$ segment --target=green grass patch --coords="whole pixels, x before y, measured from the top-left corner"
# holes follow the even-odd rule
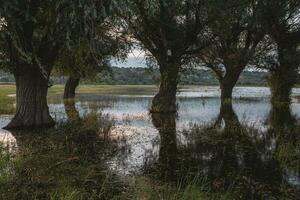
[[[157,86],[147,85],[93,85],[80,85],[77,90],[77,94],[88,94],[111,95],[136,95],[155,94],[157,90]],[[13,114],[15,111],[15,105],[16,97],[15,99],[16,90],[15,85],[0,85],[0,114]],[[49,96],[54,95],[62,95],[64,90],[64,85],[56,85],[52,87],[48,91]]]
[[[15,112],[15,86],[13,85],[0,85],[0,114],[11,114]]]
[[[69,122],[58,125],[58,127],[48,130],[42,130],[30,132],[16,132],[12,134],[17,138],[18,146],[18,150],[16,154],[10,154],[4,149],[0,150],[0,199],[8,199],[12,200],[17,199],[64,199],[62,200],[75,199],[112,199],[120,194],[124,188],[122,183],[114,173],[108,169],[105,161],[113,156],[117,152],[118,148],[114,140],[108,136],[110,128],[113,122],[108,120],[106,116],[91,114],[78,121],[70,123]]]

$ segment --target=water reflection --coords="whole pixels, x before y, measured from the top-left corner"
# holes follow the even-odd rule
[[[281,168],[285,171],[285,178],[292,184],[296,185],[300,187],[300,133],[300,124],[297,118],[291,111],[291,106],[287,104],[273,104],[272,109],[270,113],[269,121],[270,127],[268,131],[268,136],[272,142],[273,152],[276,158],[280,163]]]
[[[119,195],[125,185],[109,168],[107,164],[107,160],[114,156],[118,150],[115,142],[102,135],[107,133],[107,126],[97,119],[93,119],[89,116],[83,118],[81,125],[72,121],[62,124],[57,129],[34,131],[36,132],[16,132],[12,133],[18,144],[18,152],[17,160],[13,161],[9,168],[13,173],[7,173],[7,182],[1,182],[0,192],[0,199],[65,199],[64,192],[74,193],[75,196],[68,197],[71,199],[105,199],[112,199],[114,195]]]
[[[216,129],[217,128],[221,128],[222,127],[226,129],[224,130],[237,129],[241,129],[241,125],[238,117],[233,108],[232,102],[231,101],[229,102],[225,102],[221,103],[219,115],[215,124]]]
[[[178,151],[177,150],[176,125],[176,113],[164,114],[159,114],[155,113],[157,114],[152,114],[152,122],[153,124],[157,129],[159,133],[160,138],[159,149],[158,161],[159,165],[159,171],[161,178],[169,180],[171,179],[171,180],[176,178],[176,170],[175,172],[176,167]]]
[[[153,161],[145,163],[144,174],[150,174],[150,177],[159,178],[169,181],[181,181],[189,177],[200,177],[206,179],[212,191],[225,192],[230,191],[236,194],[238,199],[296,199],[300,196],[299,179],[299,169],[300,165],[299,146],[299,127],[288,106],[278,108],[273,106],[269,117],[270,121],[269,128],[266,132],[241,123],[233,108],[232,104],[228,103],[220,105],[220,112],[214,127],[210,127],[194,125],[182,132],[176,128],[176,116],[171,114],[167,115],[162,115],[156,114],[152,116],[153,125],[157,128],[160,138],[158,154],[151,154],[147,160]],[[177,137],[184,134],[185,142],[182,142],[182,137]],[[275,138],[269,136],[276,134]],[[288,189],[289,193],[285,193]]]
[[[238,199],[297,199],[300,195],[300,128],[299,124],[300,110],[300,103],[295,102],[291,105],[270,105],[268,98],[257,98],[257,94],[265,90],[252,88],[253,95],[249,98],[234,99],[232,103],[221,103],[219,99],[211,94],[213,90],[209,90],[209,97],[199,97],[190,90],[181,92],[178,99],[179,109],[178,114],[157,114],[149,115],[148,110],[151,100],[151,96],[119,96],[79,95],[78,101],[65,102],[55,99],[50,100],[50,110],[58,121],[68,122],[72,125],[62,130],[66,135],[53,136],[49,135],[15,135],[10,138],[17,138],[18,144],[24,157],[35,155],[43,163],[31,162],[39,167],[35,168],[31,165],[24,165],[24,168],[38,169],[39,173],[46,175],[50,171],[43,171],[48,156],[53,155],[49,161],[55,163],[70,159],[78,156],[79,160],[72,160],[66,166],[72,165],[72,169],[61,168],[60,175],[72,171],[74,166],[81,166],[77,172],[72,172],[69,178],[73,178],[89,172],[113,172],[125,178],[136,174],[146,175],[157,180],[176,182],[189,177],[200,177],[205,179],[211,190],[225,192],[231,189],[235,193]],[[105,114],[102,118],[115,120],[115,124],[110,126],[110,139],[116,140],[118,148],[123,150],[117,152],[106,147],[104,143],[99,142],[99,135],[91,132],[78,133],[78,130],[71,129],[74,124],[81,127],[86,120],[82,120],[84,115],[91,112],[98,116]],[[97,182],[90,187],[96,187],[99,181],[93,174],[91,180]],[[35,154],[30,154],[26,149],[32,149]],[[92,167],[101,166],[101,170]],[[14,144],[16,139],[12,139]],[[201,95],[206,93],[202,91]]]

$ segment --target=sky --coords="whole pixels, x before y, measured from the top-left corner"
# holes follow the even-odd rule
[[[111,62],[112,66],[121,67],[127,67],[125,68],[131,67],[135,67],[133,68],[140,67],[146,67],[145,52],[140,50],[134,49],[136,50],[134,50],[128,54],[128,57],[125,62],[121,62],[114,59]]]

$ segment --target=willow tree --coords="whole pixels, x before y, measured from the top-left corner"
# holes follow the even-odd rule
[[[194,51],[196,51],[203,46],[202,38],[204,37],[203,33],[205,28],[205,22],[207,19],[207,14],[204,0],[188,0],[184,1],[180,0],[171,0],[167,1],[159,0],[126,0],[126,6],[129,11],[121,13],[123,18],[129,31],[135,39],[139,41],[141,45],[158,64],[161,77],[160,80],[160,86],[158,94],[153,98],[151,111],[165,113],[170,112],[174,112],[177,110],[176,101],[176,94],[180,68],[181,68],[183,59],[188,55]]]
[[[126,38],[121,30],[118,30],[118,26],[117,21],[113,15],[114,11],[118,8],[112,7],[103,19],[102,22],[98,22],[97,27],[96,37],[92,41],[92,45],[90,45],[90,41],[85,38],[78,35],[77,43],[71,49],[67,48],[62,50],[57,65],[57,69],[65,74],[69,75],[68,79],[65,85],[64,95],[64,99],[71,99],[75,97],[75,91],[79,83],[82,78],[88,79],[92,79],[96,77],[101,71],[106,70],[110,70],[110,61],[113,57],[117,57],[121,59],[125,58],[129,49],[130,45]]]
[[[76,30],[76,34],[85,36],[87,38],[93,38],[95,34],[95,24],[99,18],[101,19],[107,6],[107,1],[100,0],[96,1],[88,0],[83,2],[78,0],[74,1],[69,0],[63,1],[55,0],[47,1],[37,0],[33,1],[21,0],[0,0],[0,18],[3,22],[0,29],[0,38],[1,56],[6,59],[1,59],[1,65],[5,67],[14,74],[16,81],[17,108],[15,116],[6,128],[11,129],[37,128],[54,126],[54,120],[51,118],[47,104],[47,96],[49,76],[52,70],[61,48],[71,48],[75,40],[73,28],[78,26],[82,28]]]
[[[211,44],[198,55],[201,62],[205,64],[208,68],[212,69],[216,76],[220,84],[222,102],[227,102],[224,100],[231,100],[232,96],[233,90],[241,74],[258,51],[258,46],[264,37],[264,33],[260,21],[261,14],[260,11],[260,5],[257,1],[245,0],[240,1],[230,0],[218,1],[213,1],[209,7],[211,15],[215,16],[215,20],[209,24],[209,32],[212,36]]]
[[[98,73],[104,70],[109,70],[110,66],[109,60],[111,56],[109,52],[112,54],[114,53],[109,51],[107,52],[103,52],[104,48],[104,43],[101,47],[101,51],[94,55],[85,44],[79,47],[63,51],[60,56],[58,63],[56,64],[58,73],[68,75],[67,81],[65,85],[63,99],[74,99],[75,97],[76,88],[78,87],[79,83],[82,78],[86,78],[91,79],[96,77]]]
[[[290,96],[292,89],[295,85],[299,76],[300,58],[300,48],[299,50],[300,42],[300,0],[262,0],[263,6],[262,12],[263,14],[263,22],[268,34],[269,34],[275,43],[274,58],[267,68],[270,72],[269,83],[271,89],[273,102],[290,102]]]

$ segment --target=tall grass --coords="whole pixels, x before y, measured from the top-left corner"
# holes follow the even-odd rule
[[[31,132],[17,132],[12,134],[17,138],[18,146],[17,159],[13,160],[9,159],[12,155],[7,152],[1,151],[0,170],[0,199],[7,199],[11,200],[18,199],[101,199],[111,199],[119,194],[123,190],[122,183],[114,173],[110,171],[107,165],[105,164],[107,159],[114,155],[118,148],[115,142],[109,136],[109,132],[112,125],[107,118],[97,115],[87,115],[79,122],[61,124],[56,128]]]

